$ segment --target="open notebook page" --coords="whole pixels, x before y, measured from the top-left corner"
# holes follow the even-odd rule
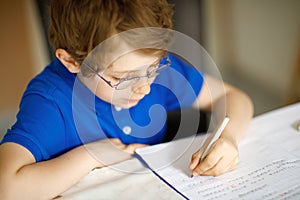
[[[267,200],[276,199],[300,199],[300,134],[295,131],[291,126],[290,121],[283,123],[279,123],[276,128],[264,127],[267,121],[258,119],[252,124],[249,132],[239,146],[240,154],[240,162],[238,168],[233,171],[217,177],[208,177],[202,176],[190,178],[191,172],[189,165],[191,156],[203,143],[205,136],[190,137],[167,143],[148,147],[136,150],[137,152],[153,171],[185,197],[189,199],[206,199],[210,200],[227,199],[262,199]]]

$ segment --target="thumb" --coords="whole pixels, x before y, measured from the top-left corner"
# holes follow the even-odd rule
[[[131,154],[134,154],[136,149],[138,148],[142,148],[147,146],[149,145],[144,144],[140,144],[137,143],[133,144],[127,145],[127,148],[126,146],[125,151]]]

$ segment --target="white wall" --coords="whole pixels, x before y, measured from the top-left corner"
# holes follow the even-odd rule
[[[205,35],[206,47],[214,59],[221,70],[225,73],[228,71],[234,71],[236,75],[240,75],[251,81],[258,89],[264,89],[268,92],[276,95],[280,98],[283,106],[292,75],[293,68],[295,67],[300,48],[300,0],[205,0],[205,22],[206,30]]]
[[[233,14],[236,50],[236,54],[237,63],[239,63],[239,69],[243,71],[262,83],[269,89],[276,90],[283,95],[286,90],[291,77],[292,69],[295,66],[296,58],[300,49],[300,0],[258,0],[254,1],[246,0],[233,0]]]

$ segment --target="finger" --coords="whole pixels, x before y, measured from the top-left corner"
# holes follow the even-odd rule
[[[220,159],[226,155],[227,150],[225,150],[229,148],[228,144],[229,145],[223,138],[220,138],[214,143],[211,149],[208,153],[208,154],[200,164],[198,168],[197,166],[197,173],[202,174],[205,172],[206,172],[216,166]]]
[[[133,144],[135,145],[134,152],[135,153],[136,153],[136,149],[141,148],[143,148],[148,146],[150,145],[144,144]]]
[[[200,149],[192,155],[191,161],[189,167],[192,170],[194,170],[199,164],[201,160],[201,157],[203,153],[207,147],[209,143],[209,142],[211,139],[212,135],[209,135]]]
[[[133,144],[127,145],[125,149],[124,150],[129,153],[132,154],[134,154],[136,149],[138,148],[142,148],[147,146],[149,145],[142,144],[138,144],[137,143]]]
[[[232,170],[236,168],[238,161],[238,157],[235,157],[233,160],[229,161],[223,157],[222,158],[218,163],[212,168],[204,172],[202,175],[211,176],[218,176],[224,173]]]
[[[238,150],[235,148],[231,148],[235,146],[232,145],[232,143],[228,143],[228,141],[221,138],[223,139],[221,139],[217,141],[217,145],[215,147],[215,151],[210,154],[217,153],[223,154],[222,155],[222,159],[213,167],[208,170],[207,170],[201,175],[210,175],[217,176],[226,172],[230,170],[232,166],[232,170],[236,167],[239,159]]]
[[[118,150],[119,150],[123,151],[126,147],[126,145],[121,142],[122,141],[117,138],[113,138],[109,140],[110,145],[114,148]]]
[[[115,138],[110,138],[109,141],[114,144],[117,145],[121,144],[123,143],[119,140],[121,139]]]
[[[237,168],[239,159],[237,158],[232,164],[224,173],[226,173],[232,171]]]
[[[206,171],[214,167],[219,161],[222,157],[223,155],[221,151],[220,153],[220,148],[215,144],[217,143],[215,143],[210,150],[207,155],[194,170],[196,174],[201,175]]]
[[[201,148],[192,155],[191,161],[189,166],[191,170],[195,169],[199,164],[201,160],[201,156],[203,153],[205,149],[206,145],[203,145]]]
[[[200,162],[200,164],[193,170],[199,175],[203,175],[203,173],[214,167],[222,158],[222,155],[220,154],[216,154],[212,153],[215,151],[213,151],[209,154],[208,155],[204,160]]]
[[[233,170],[237,168],[239,162],[239,158],[238,157],[228,170],[228,172]]]
[[[196,152],[192,155],[191,161],[189,167],[191,170],[195,169],[198,164],[199,164],[200,160],[200,159],[202,152],[200,152],[200,150]]]

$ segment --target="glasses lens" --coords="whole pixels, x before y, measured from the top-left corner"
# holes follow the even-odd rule
[[[137,82],[141,79],[137,77],[137,78],[126,80],[124,80],[120,82],[119,83],[116,87],[117,90],[122,90],[128,88],[137,83]]]
[[[118,83],[115,88],[118,90],[122,90],[132,86],[140,84],[142,82],[147,81],[152,82],[156,76],[160,74],[160,72],[161,72],[170,65],[170,61],[168,58],[164,58],[160,61],[163,62],[159,65],[155,64],[156,65],[151,65],[148,69],[149,71],[147,75],[148,76],[138,77],[135,78],[124,80]]]

